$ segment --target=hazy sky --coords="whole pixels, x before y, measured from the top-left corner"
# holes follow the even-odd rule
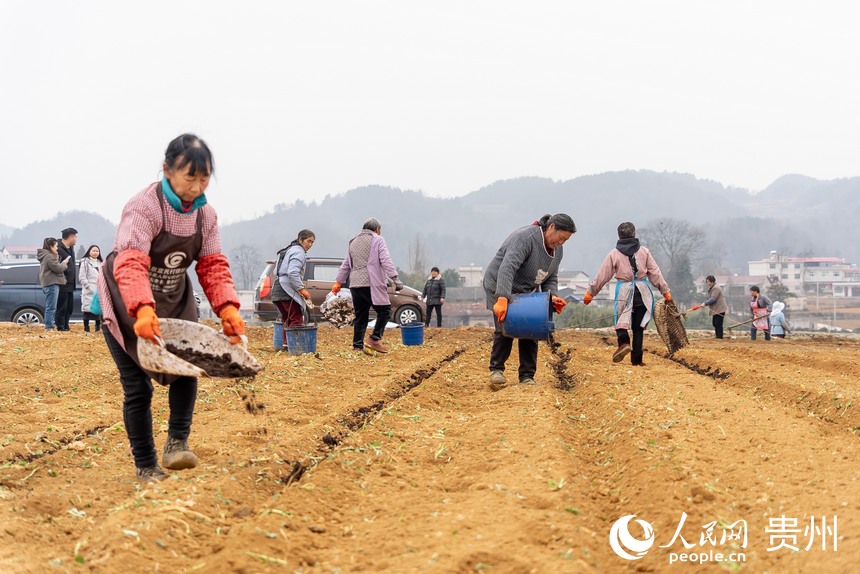
[[[127,198],[158,177],[166,143],[184,131],[193,131],[208,141],[216,159],[216,179],[207,193],[224,223],[251,218],[285,202],[318,200],[363,185],[378,184],[422,191],[431,196],[459,196],[501,179],[533,174],[560,180],[612,170],[643,169],[678,171],[758,191],[786,172],[826,179],[860,174],[860,40],[857,3],[822,1],[499,1],[325,1],[5,1],[0,3],[0,144],[4,189],[0,203],[0,223],[16,227],[72,209],[93,210],[116,222]]]

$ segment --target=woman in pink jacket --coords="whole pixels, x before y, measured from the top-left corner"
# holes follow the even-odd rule
[[[353,351],[368,353],[368,348],[380,353],[385,353],[390,349],[382,340],[385,327],[391,314],[391,305],[387,289],[387,284],[389,277],[394,283],[396,292],[402,290],[403,285],[398,278],[397,270],[391,259],[385,240],[381,237],[381,224],[377,218],[369,218],[364,223],[361,232],[349,241],[348,252],[339,270],[332,292],[337,293],[343,284],[348,283],[355,311]],[[369,338],[364,341],[371,306],[377,314],[375,326]]]
[[[617,280],[615,296],[615,323],[618,345],[612,356],[612,361],[619,364],[631,350],[629,330],[632,326],[633,336],[631,361],[634,366],[645,366],[643,359],[643,335],[654,309],[654,297],[651,287],[655,286],[667,301],[672,301],[669,288],[655,260],[648,249],[640,245],[636,236],[634,223],[624,222],[618,226],[618,241],[615,248],[606,257],[584,296],[583,303],[588,305],[592,299],[614,276]]]

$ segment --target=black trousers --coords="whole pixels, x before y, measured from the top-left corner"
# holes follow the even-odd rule
[[[434,309],[436,310],[436,326],[441,328],[442,320],[442,304],[427,304],[427,315],[425,319],[425,326],[429,327],[430,323],[431,316]]]
[[[369,317],[369,312],[372,306],[377,315],[376,323],[370,338],[377,341],[381,340],[383,336],[385,327],[391,316],[391,305],[376,305],[372,303],[371,291],[371,287],[358,287],[354,288],[350,288],[355,314],[353,347],[359,349],[364,348],[364,338],[367,328]]]
[[[633,334],[631,357],[631,363],[635,365],[643,362],[643,343],[645,326],[640,326],[646,314],[647,309],[637,288],[634,294],[633,305],[631,320],[631,327]],[[630,344],[630,337],[627,329],[616,329],[616,332],[619,346],[623,344]]]
[[[757,336],[758,329],[756,327],[752,327],[751,330],[751,340],[756,340]],[[770,329],[766,329],[761,331],[764,333],[765,340],[771,340],[771,334]]]
[[[723,339],[723,326],[725,314],[717,314],[712,317],[712,324],[715,330],[715,335],[717,339]]]
[[[58,331],[69,331],[69,320],[73,312],[74,300],[74,292],[65,292],[61,290],[58,296],[55,323]]]
[[[88,312],[84,312],[83,317],[84,331],[89,332],[89,323],[92,319],[95,323],[95,330],[96,332],[100,331],[101,325],[101,316]]]
[[[156,465],[158,460],[153,437],[151,406],[153,387],[151,379],[127,353],[111,334],[106,327],[103,331],[108,348],[118,368],[124,396],[123,407],[123,418],[136,466],[140,468]],[[197,379],[193,377],[181,377],[169,385],[168,396],[169,409],[168,434],[171,438],[187,439],[190,433],[197,392]]]
[[[494,323],[495,327],[489,367],[491,371],[504,371],[506,362],[511,354],[514,339],[503,335],[500,322],[494,317]],[[537,365],[538,341],[529,339],[517,339],[519,354],[519,367],[518,372],[519,380],[535,377]]]

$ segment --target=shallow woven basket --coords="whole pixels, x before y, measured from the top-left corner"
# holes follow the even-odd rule
[[[677,307],[674,301],[667,302],[663,299],[655,305],[654,318],[658,333],[666,345],[670,354],[688,345],[689,343],[682,320],[682,316]]]

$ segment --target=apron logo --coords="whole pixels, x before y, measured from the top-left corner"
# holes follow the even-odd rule
[[[164,263],[167,269],[173,269],[178,267],[182,265],[186,257],[185,253],[179,251],[168,254],[165,258]]]

